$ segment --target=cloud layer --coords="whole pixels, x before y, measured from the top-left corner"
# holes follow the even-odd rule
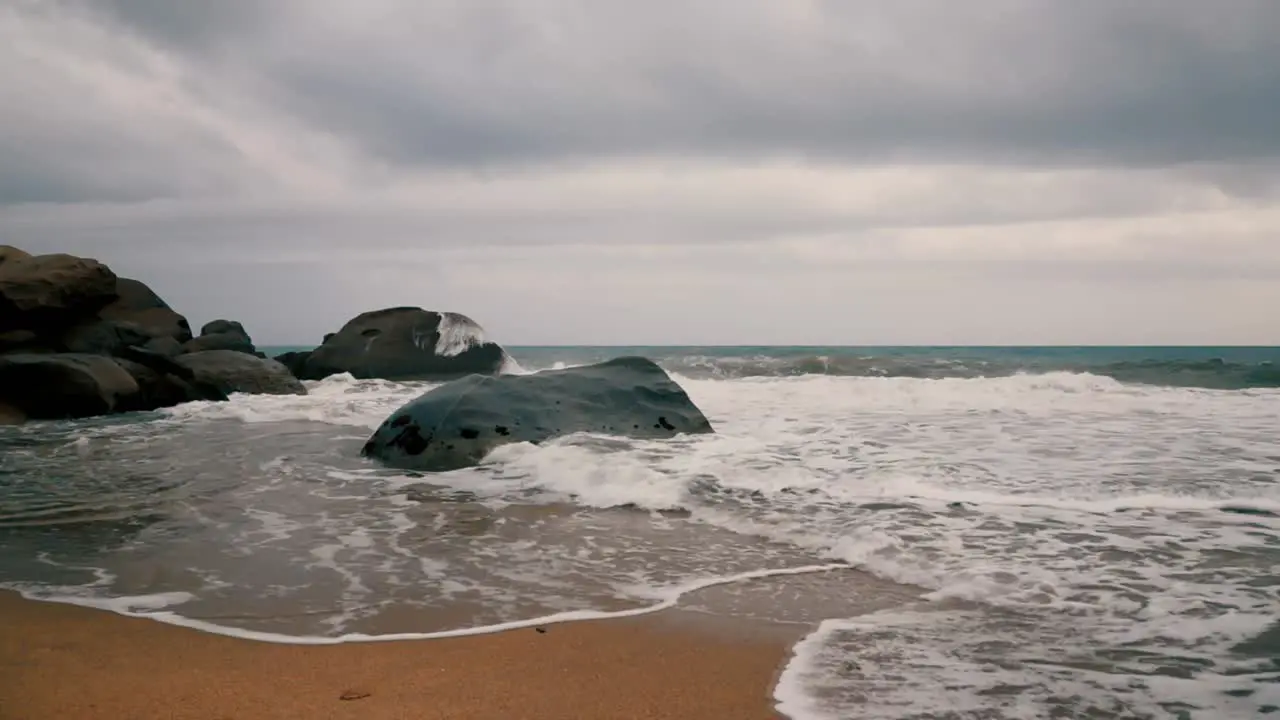
[[[679,3],[570,2],[230,0],[192,5],[152,0],[69,2],[10,0],[0,13],[0,130],[0,240],[38,251],[81,251],[146,279],[196,322],[221,314],[241,318],[262,342],[307,342],[376,304],[407,303],[467,312],[509,343],[944,343],[1279,342],[1280,330],[1265,308],[1280,306],[1280,45],[1280,7],[1269,0],[1075,3],[992,0],[970,3],[713,0]]]

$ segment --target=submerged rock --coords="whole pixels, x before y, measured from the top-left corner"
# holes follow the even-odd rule
[[[519,442],[536,443],[581,431],[640,438],[667,438],[679,434],[714,433],[711,424],[682,388],[651,360],[638,357],[624,357],[593,365],[548,371],[529,375],[469,376],[433,389],[397,410],[383,422],[363,448],[362,454],[395,467],[432,471],[445,471],[474,465],[498,445]]]
[[[467,316],[456,313],[430,311],[415,307],[398,307],[364,313],[351,320],[340,331],[326,337],[324,343],[306,355],[289,356],[288,360],[297,370],[297,376],[306,380],[319,380],[332,375],[347,373],[362,379],[376,378],[394,380],[446,380],[473,374],[498,374],[508,359],[500,345],[486,341],[481,327]]]
[[[191,371],[194,382],[216,388],[223,393],[289,394],[300,395],[308,394],[304,385],[289,372],[288,368],[275,361],[232,350],[209,350],[180,355],[173,361]]]

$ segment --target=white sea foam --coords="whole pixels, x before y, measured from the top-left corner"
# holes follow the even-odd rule
[[[848,568],[843,564],[824,564],[810,566],[752,571],[690,582],[666,588],[649,588],[650,594],[661,599],[652,605],[628,610],[614,611],[578,610],[510,622],[438,632],[406,632],[375,635],[352,633],[334,636],[303,636],[247,630],[187,617],[165,609],[192,600],[189,593],[171,593],[106,599],[75,594],[52,594],[22,591],[23,596],[29,599],[76,605],[105,610],[129,617],[144,618],[216,634],[278,644],[313,645],[333,645],[347,643],[436,639],[479,635],[577,621],[632,617],[649,614],[675,606],[684,595],[708,588],[766,578],[822,572]]]
[[[596,608],[610,600],[645,604],[622,615],[657,610],[700,583],[719,583],[774,565],[847,564],[924,590],[920,607],[829,621],[799,646],[777,689],[781,710],[798,719],[856,716],[898,718],[932,710],[984,709],[996,718],[1035,717],[1123,703],[1136,714],[1171,701],[1202,708],[1205,717],[1250,717],[1276,695],[1230,648],[1259,634],[1278,613],[1272,580],[1280,574],[1280,421],[1276,390],[1224,391],[1127,385],[1100,376],[1053,373],[984,379],[921,379],[812,376],[724,381],[677,378],[717,427],[718,434],[647,442],[587,435],[502,447],[477,468],[423,477],[358,465],[329,467],[296,452],[279,451],[250,465],[254,481],[234,497],[245,506],[232,520],[209,514],[230,547],[258,549],[218,576],[232,587],[298,571],[297,546],[351,609],[391,596],[450,598],[462,595],[493,608],[481,628],[375,637],[344,629],[355,616],[344,614],[305,639],[262,630],[208,627],[179,605],[147,614],[155,619],[276,642],[332,642],[462,634],[618,614]],[[278,424],[302,421],[349,427],[329,440],[352,443],[429,385],[356,381],[346,375],[312,384],[309,397],[236,396],[228,403],[187,405],[165,414],[170,430],[242,423],[255,435]],[[602,514],[622,506],[688,512],[688,519]],[[112,428],[89,438],[90,461],[120,436]],[[285,596],[307,578],[276,581]],[[1053,705],[1063,694],[1080,696],[1082,705]],[[546,510],[564,504],[601,513]]]
[[[440,356],[448,357],[457,356],[469,349],[484,344],[486,341],[483,329],[471,319],[461,314],[450,312],[441,312],[437,331],[439,338],[435,346],[435,353]]]

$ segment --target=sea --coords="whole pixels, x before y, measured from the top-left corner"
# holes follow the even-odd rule
[[[0,586],[37,599],[80,604],[260,641],[317,644],[466,634],[684,607],[791,625],[798,640],[771,693],[779,713],[796,720],[855,719],[1174,718],[1215,720],[1280,717],[1280,348],[1204,347],[510,347],[521,373],[566,367],[623,355],[646,355],[662,365],[711,419],[716,434],[651,441],[585,434],[498,449],[478,467],[436,475],[383,468],[358,456],[361,445],[384,417],[431,385],[333,377],[309,384],[309,396],[235,396],[225,403],[194,403],[156,412],[0,429]]]

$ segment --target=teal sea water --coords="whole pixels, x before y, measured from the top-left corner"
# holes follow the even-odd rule
[[[1122,381],[1165,385],[1233,389],[1255,387],[1280,387],[1280,347],[1218,346],[1073,346],[1051,347],[915,346],[514,346],[507,349],[527,369],[596,362],[621,355],[641,355],[660,361],[668,370],[693,377],[741,378],[817,374],[844,376],[932,378],[1000,377],[1021,373],[1071,372],[1097,374]],[[310,350],[312,346],[276,346],[263,348],[271,356],[290,351]]]
[[[653,357],[677,379],[716,427],[716,435],[654,441],[587,435],[498,449],[478,467],[432,475],[384,469],[359,457],[359,447],[388,414],[432,385],[335,377],[310,384],[308,397],[241,396],[150,413],[0,429],[0,585],[37,598],[83,604],[263,641],[325,643],[436,636],[706,603],[765,621],[800,623],[809,631],[771,691],[781,713],[796,720],[998,720],[1047,717],[1237,719],[1280,715],[1280,348],[688,347],[512,347],[521,373],[632,354]]]

